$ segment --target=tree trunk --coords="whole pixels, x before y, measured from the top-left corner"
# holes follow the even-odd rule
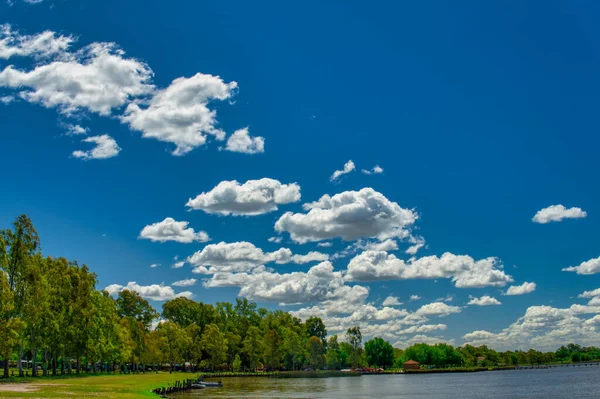
[[[22,338],[21,342],[21,346],[18,353],[18,373],[19,377],[23,377],[24,375],[22,364],[22,360],[24,351],[24,341]]]
[[[81,360],[78,356],[77,361],[76,370],[77,374],[80,374],[81,368]]]
[[[9,376],[9,362],[8,357],[9,359],[9,353],[7,353],[5,354],[4,369],[4,378],[8,378]]]
[[[37,356],[37,348],[33,348],[32,351],[32,367],[33,365],[32,371],[32,375],[33,377],[37,377],[37,362],[36,364]]]

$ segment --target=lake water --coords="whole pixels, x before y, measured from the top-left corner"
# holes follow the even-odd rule
[[[223,378],[223,388],[209,388],[172,396],[179,399],[190,398],[290,398],[347,399],[370,398],[384,399],[392,398],[476,399],[513,398],[574,398],[583,399],[600,398],[600,365],[591,367],[557,368],[552,369],[443,374],[397,375],[368,375],[357,377],[310,379],[244,378]]]

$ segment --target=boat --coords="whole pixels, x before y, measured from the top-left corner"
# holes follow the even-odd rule
[[[206,388],[206,385],[203,383],[192,383],[191,386],[192,389],[202,389]]]

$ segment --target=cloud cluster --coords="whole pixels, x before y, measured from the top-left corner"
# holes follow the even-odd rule
[[[390,295],[382,302],[382,306],[386,307],[389,306],[398,306],[403,304],[401,303],[397,297]]]
[[[36,58],[44,58],[55,55],[61,55],[67,52],[67,51],[75,39],[71,36],[58,35],[54,32],[48,31],[33,35],[21,35],[18,31],[14,31],[10,24],[2,24],[0,27],[0,59],[7,59],[16,56],[23,57],[32,56]]]
[[[186,279],[174,282],[172,285],[174,286],[181,287],[186,287],[193,286],[196,284],[197,280],[194,278],[188,278],[190,279]]]
[[[194,198],[189,199],[186,206],[195,210],[202,210],[207,213],[224,215],[243,216],[251,216],[264,214],[277,210],[279,205],[292,203],[301,200],[300,187],[297,183],[283,184],[277,180],[266,178],[256,180],[249,180],[242,184],[234,180],[221,182],[211,190],[200,194]]]
[[[142,286],[133,281],[124,286],[116,284],[108,285],[104,290],[108,292],[110,295],[114,295],[124,290],[134,291],[144,298],[157,301],[161,301],[170,300],[178,297],[193,298],[194,294],[192,292],[188,291],[181,292],[176,294],[172,287],[161,284],[154,284],[146,286]]]
[[[414,211],[402,208],[396,203],[389,200],[382,194],[370,188],[364,188],[359,191],[346,191],[333,196],[325,195],[315,202],[303,204],[303,208],[308,213],[296,213],[288,212],[281,216],[274,226],[279,233],[288,232],[292,240],[300,244],[325,240],[340,237],[344,240],[351,241],[361,238],[376,238],[382,241],[387,239],[396,237],[405,238],[409,236],[408,228],[416,222],[418,216]]]
[[[479,346],[483,344],[499,350],[514,349],[528,350],[530,348],[541,350],[553,350],[567,342],[576,342],[582,345],[595,345],[600,339],[600,315],[596,315],[590,318],[582,317],[588,314],[600,313],[600,306],[589,306],[575,304],[568,308],[555,308],[551,306],[532,306],[527,309],[524,315],[508,327],[497,333],[484,330],[478,330],[467,334],[463,337],[466,343]]]
[[[459,288],[488,287],[501,287],[513,281],[512,277],[504,272],[496,258],[488,258],[476,261],[470,256],[445,253],[441,257],[429,256],[411,260],[407,262],[383,251],[365,251],[354,258],[349,262],[346,278],[349,281],[403,280],[410,279],[429,279],[448,278]]]
[[[565,219],[574,219],[583,218],[587,217],[587,213],[580,208],[577,207],[567,208],[560,204],[558,205],[553,205],[546,208],[542,209],[535,214],[532,221],[536,223],[545,224],[552,222],[559,222]]]
[[[372,169],[362,169],[362,173],[365,174],[369,175],[374,174],[380,174],[384,172],[383,167],[382,169],[379,165],[375,165]]]
[[[235,94],[237,87],[237,82],[225,83],[219,76],[198,73],[190,78],[181,77],[176,79],[166,88],[155,92],[147,104],[129,103],[121,120],[129,124],[131,129],[141,131],[143,137],[175,144],[173,155],[183,155],[200,146],[204,145],[209,134],[218,140],[224,140],[226,133],[217,127],[216,112],[208,107],[209,102],[216,100],[227,100]]]
[[[104,134],[105,135],[93,136],[88,137],[81,142],[90,143],[94,143],[95,147],[90,150],[77,150],[72,153],[73,157],[85,160],[98,159],[108,159],[117,156],[121,149],[113,138],[108,135]]]
[[[163,243],[169,241],[173,241],[181,243],[204,242],[209,241],[210,239],[207,233],[203,231],[196,232],[193,228],[188,227],[189,222],[185,221],[176,221],[172,218],[168,217],[161,221],[145,226],[140,233],[139,238],[144,239],[148,239],[154,242],[159,242]]]
[[[574,272],[580,275],[589,275],[593,274],[600,273],[600,257],[594,258],[587,261],[582,262],[579,266],[572,266],[562,269],[562,271]]]
[[[213,274],[219,272],[246,272],[269,263],[285,264],[290,263],[301,264],[324,261],[328,259],[328,255],[319,252],[313,251],[303,255],[292,254],[291,250],[287,248],[281,248],[273,252],[265,252],[260,248],[249,242],[235,242],[231,243],[222,242],[208,245],[201,250],[188,257],[187,262],[196,268],[192,271],[197,274]]]

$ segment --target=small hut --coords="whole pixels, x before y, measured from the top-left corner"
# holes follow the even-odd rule
[[[409,370],[418,370],[419,368],[419,362],[417,362],[413,360],[409,360],[403,363],[403,365],[404,369]]]

